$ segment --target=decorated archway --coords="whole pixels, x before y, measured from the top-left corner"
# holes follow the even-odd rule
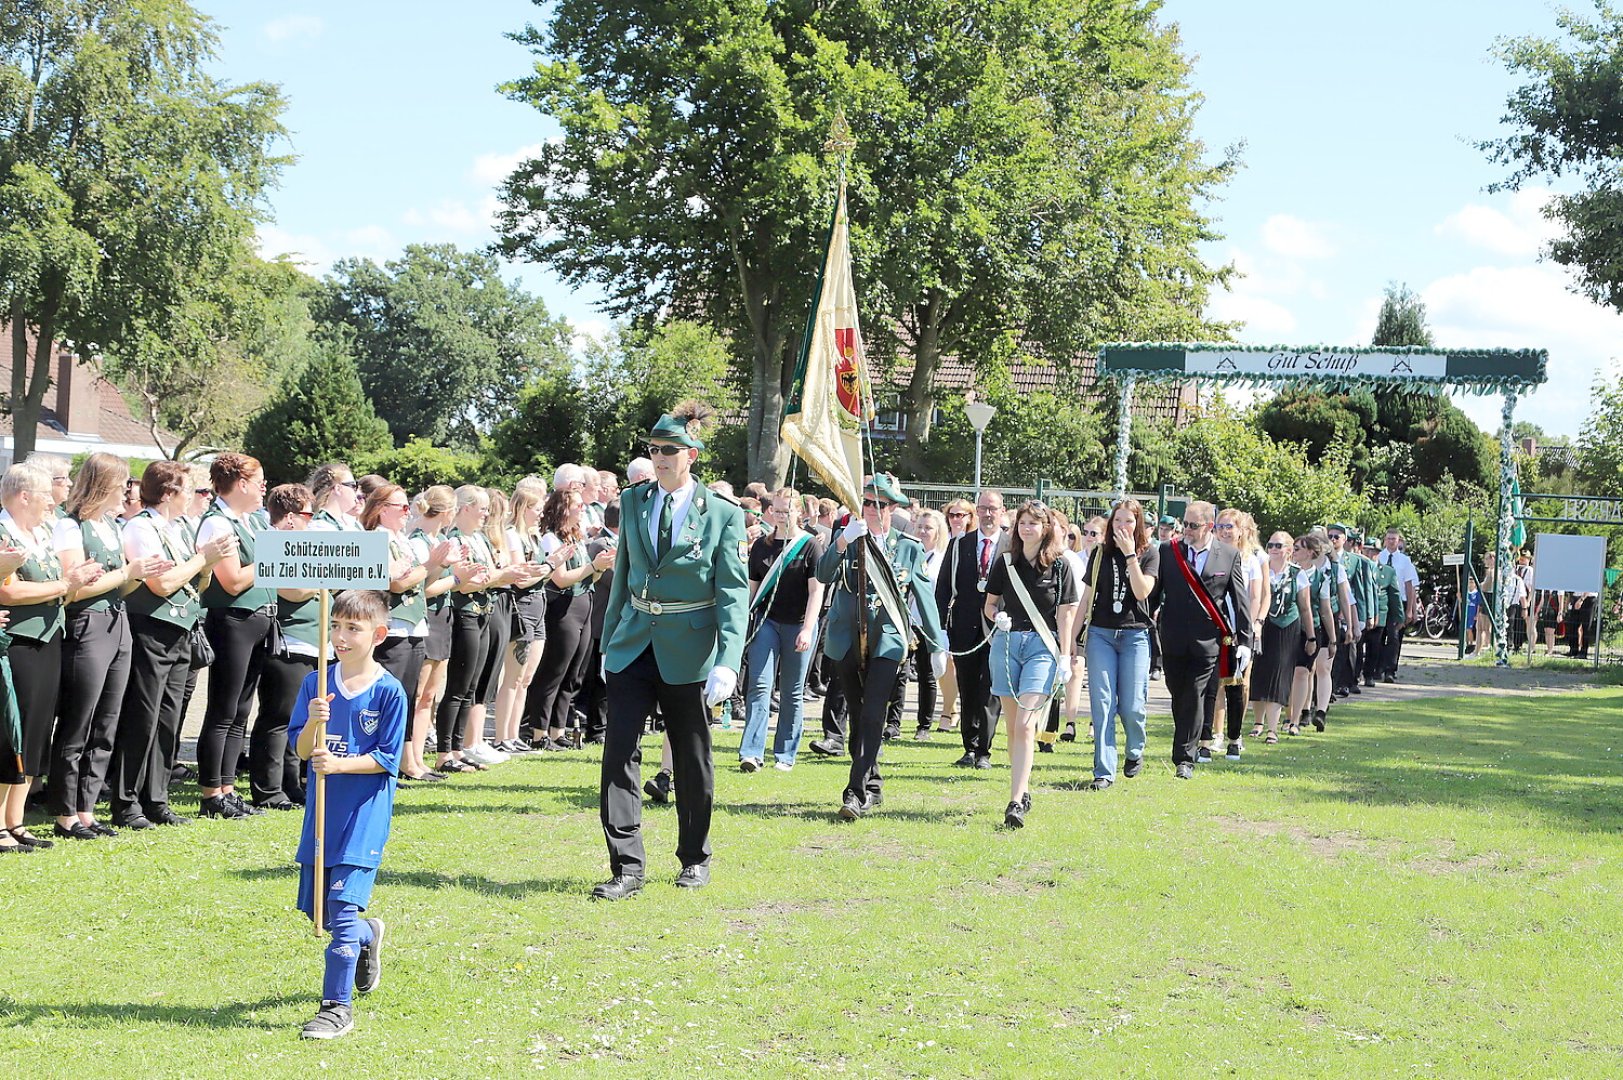
[[[1099,349],[1099,371],[1120,386],[1115,479],[1118,492],[1126,492],[1133,390],[1139,382],[1190,382],[1254,388],[1310,383],[1328,390],[1381,389],[1433,394],[1453,388],[1473,395],[1503,395],[1500,437],[1500,497],[1495,546],[1497,566],[1508,566],[1515,476],[1511,430],[1518,395],[1546,382],[1547,351],[1526,349],[1439,349],[1423,347],[1368,347],[1360,348],[1247,346],[1224,343],[1112,343]],[[1506,589],[1495,595],[1495,647],[1498,663],[1508,664],[1508,639],[1505,633]]]

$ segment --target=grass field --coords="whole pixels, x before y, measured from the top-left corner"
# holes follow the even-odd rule
[[[1622,957],[1623,691],[1536,698],[1471,698],[1337,707],[1330,732],[1252,748],[1241,765],[1217,762],[1179,783],[1165,763],[1169,721],[1152,720],[1152,767],[1101,795],[1066,788],[1090,769],[1087,743],[1039,759],[1032,817],[1023,832],[1000,829],[1008,773],[954,770],[948,741],[890,747],[886,806],[854,825],[833,819],[847,764],[805,758],[792,774],[735,772],[736,732],[719,732],[714,885],[692,894],[673,889],[675,814],[656,806],[646,816],[652,879],[641,897],[613,906],[585,899],[605,865],[596,812],[596,760],[582,755],[533,755],[478,776],[403,792],[372,911],[391,927],[383,986],[358,1004],[356,1034],[333,1044],[297,1039],[319,996],[321,948],[293,909],[295,816],[282,815],[135,834],[0,862],[0,1060],[15,1078],[199,1076],[717,1076],[1623,1076]]]

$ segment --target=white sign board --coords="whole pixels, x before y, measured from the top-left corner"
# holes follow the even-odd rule
[[[1601,593],[1603,586],[1606,556],[1606,537],[1539,533],[1535,539],[1534,570],[1534,586],[1537,590],[1582,593]]]
[[[1451,554],[1445,554],[1442,559],[1442,565],[1447,566],[1463,566],[1465,561],[1464,553],[1453,553]]]
[[[1204,350],[1187,352],[1184,371],[1192,375],[1307,375],[1341,377],[1372,376],[1376,377],[1441,379],[1447,376],[1448,357],[1443,354],[1406,353],[1395,354],[1350,350],[1279,351],[1267,352],[1237,349],[1233,351]]]
[[[387,590],[390,582],[388,534],[380,531],[320,531],[266,530],[255,535],[255,585],[270,588],[366,589]]]

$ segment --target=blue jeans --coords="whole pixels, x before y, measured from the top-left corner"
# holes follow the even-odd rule
[[[795,643],[803,625],[765,619],[747,648],[746,665],[748,681],[746,696],[746,722],[739,751],[740,759],[764,760],[766,730],[769,718],[770,694],[774,676],[778,683],[780,702],[774,742],[774,755],[777,761],[793,764],[797,755],[803,728],[803,708],[806,679],[815,650],[796,652]]]
[[[1117,765],[1116,716],[1120,716],[1126,732],[1128,758],[1143,758],[1146,742],[1145,714],[1150,651],[1148,629],[1107,629],[1090,625],[1086,637],[1085,652],[1094,736],[1094,776],[1114,780]]]

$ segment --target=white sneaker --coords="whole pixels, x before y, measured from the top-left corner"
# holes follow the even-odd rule
[[[788,762],[781,760],[777,760],[774,764],[774,768],[779,771],[787,772],[792,770],[794,766],[792,762]]]
[[[488,766],[503,763],[509,761],[509,755],[483,743],[477,743],[470,747],[464,747],[463,756],[477,763]]]

